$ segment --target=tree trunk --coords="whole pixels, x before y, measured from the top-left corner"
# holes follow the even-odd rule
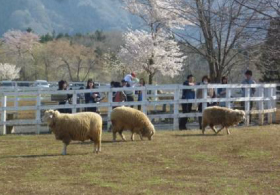
[[[221,81],[221,73],[220,71],[216,69],[215,64],[215,62],[209,61],[208,61],[210,73],[210,77],[211,83],[220,83]]]
[[[154,74],[150,73],[149,76],[149,84],[151,84],[152,86]]]

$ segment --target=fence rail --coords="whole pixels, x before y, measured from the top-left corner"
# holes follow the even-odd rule
[[[103,120],[107,122],[107,128],[110,124],[110,115],[114,106],[134,106],[141,105],[143,112],[147,114],[150,119],[161,118],[161,119],[172,118],[173,122],[172,129],[178,129],[179,119],[183,117],[197,117],[202,116],[202,112],[181,113],[180,110],[181,104],[187,103],[198,104],[202,104],[203,111],[207,107],[207,103],[218,102],[216,103],[226,102],[226,107],[233,108],[233,102],[244,102],[246,115],[246,124],[249,125],[249,120],[250,114],[258,114],[260,124],[264,124],[264,115],[267,115],[268,121],[272,122],[274,113],[276,112],[276,100],[280,100],[277,97],[278,93],[276,84],[254,84],[250,85],[240,84],[226,84],[228,85],[215,84],[191,86],[185,86],[177,84],[175,85],[160,85],[156,86],[152,85],[148,85],[144,87],[126,88],[113,88],[107,87],[95,89],[77,90],[65,90],[63,91],[40,89],[24,91],[25,90],[10,91],[0,90],[1,100],[1,120],[0,125],[3,126],[3,134],[6,134],[6,125],[37,125],[37,133],[40,133],[40,127],[42,124],[41,118],[42,111],[50,109],[71,109],[73,114],[74,113],[83,108],[98,107],[106,108],[106,116],[103,116]],[[125,102],[113,102],[113,93],[118,91],[141,91],[143,101]],[[82,94],[90,92],[98,92],[107,97],[106,101],[98,103],[87,104],[83,103],[78,103],[78,97]],[[51,95],[57,95],[60,94],[72,94],[72,104],[58,105],[47,105],[41,104],[47,100],[51,100]],[[7,121],[6,116],[7,112],[15,112],[26,111],[31,110],[35,112],[35,119],[30,120],[15,120]],[[202,90],[202,98],[195,97],[195,99],[181,99],[182,90],[191,89],[195,91]],[[226,89],[226,93],[225,97],[219,98],[207,98],[207,90],[213,88],[217,93],[217,89],[222,88]],[[170,113],[160,113],[150,112],[155,110],[157,105],[171,105]],[[27,106],[19,106],[19,102],[24,100],[35,101],[37,105]],[[256,102],[256,109],[252,110],[250,107],[250,102]],[[250,91],[253,87],[256,91],[255,95],[251,98]],[[245,90],[245,97],[241,97],[241,90]],[[7,102],[14,102],[13,106],[8,106]],[[159,94],[158,91],[162,91],[166,93]]]

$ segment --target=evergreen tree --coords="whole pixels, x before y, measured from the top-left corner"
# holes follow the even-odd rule
[[[263,75],[263,79],[261,79],[265,82],[280,82],[280,21],[278,20],[272,19],[270,22],[270,26],[267,35],[265,43],[262,49],[262,53],[261,57],[260,62],[258,65],[258,67],[262,73]]]

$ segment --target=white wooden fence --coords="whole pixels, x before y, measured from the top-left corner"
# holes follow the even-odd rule
[[[99,107],[107,108],[107,116],[102,120],[107,121],[107,127],[109,127],[111,110],[115,106],[134,106],[141,105],[143,112],[147,114],[150,119],[161,118],[161,119],[172,118],[173,120],[173,125],[172,129],[178,129],[179,118],[186,117],[198,117],[203,115],[200,112],[180,113],[181,104],[184,103],[202,104],[203,109],[207,108],[207,103],[218,102],[226,102],[227,107],[232,107],[232,102],[245,102],[246,119],[246,124],[249,125],[249,118],[250,114],[258,114],[260,123],[258,124],[263,124],[264,120],[264,115],[267,114],[268,121],[271,123],[273,119],[273,114],[276,110],[276,102],[277,98],[276,93],[276,84],[254,84],[250,85],[238,84],[226,84],[228,85],[215,84],[191,86],[185,86],[177,84],[175,85],[157,85],[159,86],[148,85],[144,87],[126,88],[111,88],[107,87],[89,90],[68,90],[60,91],[48,89],[34,89],[28,88],[29,92],[23,89],[15,91],[0,91],[1,99],[1,120],[0,125],[3,126],[3,134],[6,134],[6,125],[36,125],[38,135],[40,132],[40,126],[42,125],[41,114],[43,110],[54,109],[63,109],[68,108],[72,109],[72,113],[76,113],[78,108]],[[122,91],[122,90],[129,91],[142,91],[143,101],[137,102],[112,102],[113,92]],[[91,104],[77,104],[78,94],[88,93],[90,92],[98,92],[107,95],[107,101],[103,101],[99,103]],[[72,104],[58,105],[42,105],[42,99],[49,99],[52,94],[72,94]],[[35,119],[29,120],[14,120],[6,121],[6,116],[7,112],[16,112],[25,111],[27,110],[32,110],[36,112],[36,116]],[[203,90],[203,97],[200,99],[181,99],[181,94],[183,89],[192,89],[196,90],[201,89]],[[207,98],[207,89],[214,88],[216,92],[218,88],[226,88],[226,98]],[[172,108],[169,113],[159,113],[149,112],[159,105],[171,105]],[[26,99],[31,100],[36,100],[36,105],[32,106],[19,106],[19,101]],[[257,109],[250,110],[250,102],[256,102]],[[250,97],[250,89],[255,87],[256,91],[254,97]],[[13,106],[6,106],[9,99],[14,102]],[[240,90],[245,89],[245,97],[241,97]],[[157,94],[158,89],[167,92],[164,94]]]

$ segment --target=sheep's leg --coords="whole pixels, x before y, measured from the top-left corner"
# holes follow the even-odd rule
[[[97,146],[97,148],[96,153],[101,152],[101,138],[102,140],[101,135],[97,141],[96,140]]]
[[[203,123],[201,130],[202,128],[202,133],[204,136],[205,130],[205,129],[207,126],[207,124]]]
[[[117,135],[116,132],[113,132],[113,140],[115,143]]]
[[[97,153],[97,144],[95,140],[94,143],[94,152]]]
[[[62,155],[66,155],[67,153],[67,145],[69,144],[63,143],[63,146]]]
[[[123,136],[123,131],[122,129],[119,133],[123,141],[126,141],[124,134]]]
[[[217,131],[214,125],[209,125],[212,130],[213,130],[216,135]]]
[[[134,140],[134,132],[132,132],[131,139],[133,142]]]
[[[112,127],[113,139],[114,143],[116,141],[118,129],[116,129],[113,125]]]
[[[98,143],[98,151],[101,152],[101,139]]]
[[[139,136],[142,141],[143,141],[143,137],[141,133],[139,133]]]
[[[216,136],[222,129],[223,131],[224,126],[222,126],[216,133]]]
[[[228,127],[225,127],[227,131],[227,134],[230,135],[230,131],[229,131]]]

